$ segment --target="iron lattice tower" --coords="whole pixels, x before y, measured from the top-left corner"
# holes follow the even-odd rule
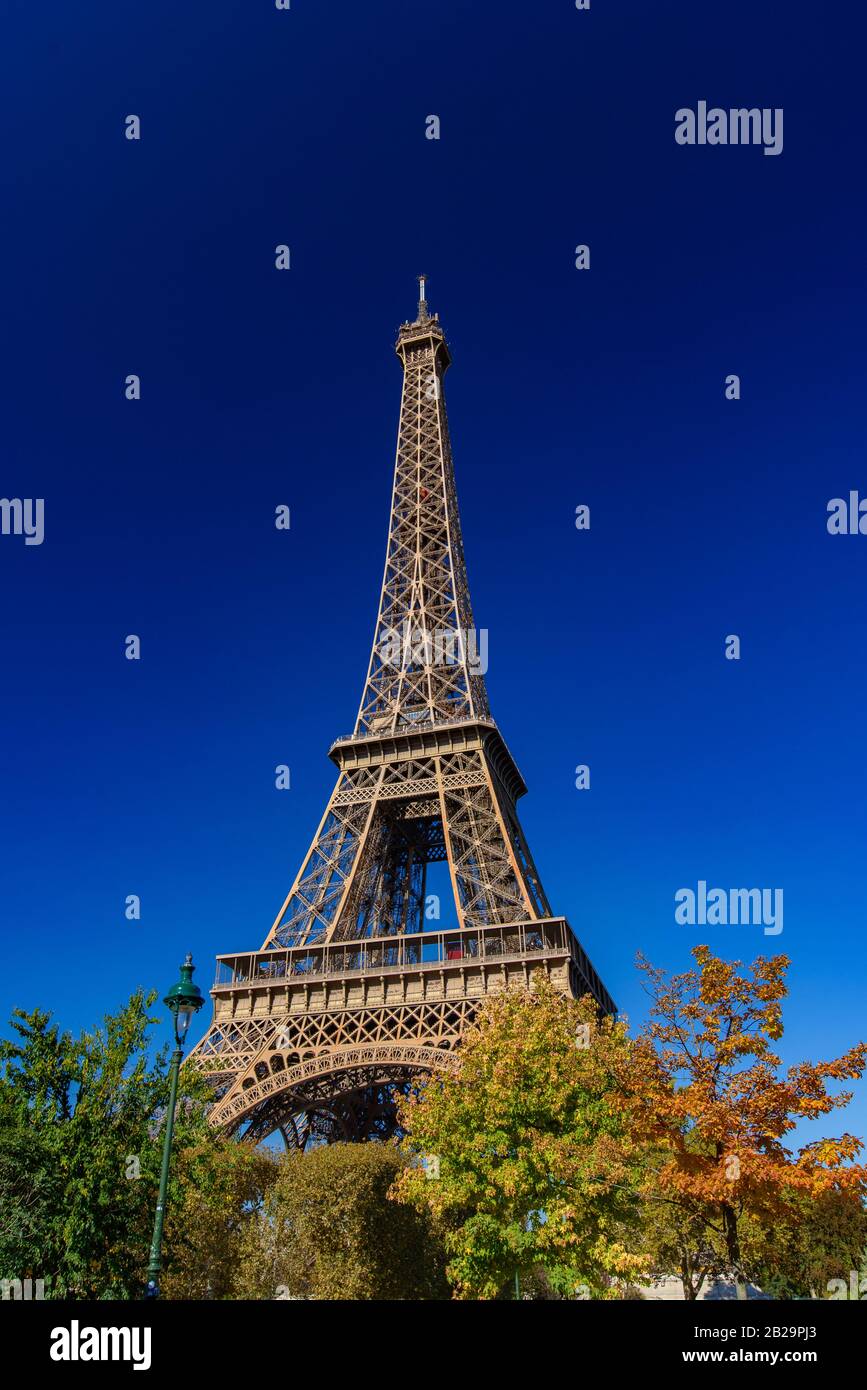
[[[337,781],[309,851],[260,951],[219,957],[211,1028],[191,1056],[217,1084],[212,1123],[259,1139],[279,1129],[291,1147],[315,1138],[356,1140],[388,1135],[394,1128],[393,1094],[424,1074],[452,1066],[455,1046],[485,995],[529,980],[531,969],[543,968],[564,992],[593,995],[603,1010],[614,1012],[613,1002],[565,919],[553,916],[515,811],[526,787],[489,710],[467,583],[443,386],[450,355],[440,320],[429,312],[421,276],[417,317],[400,328],[395,349],[403,367],[403,387],[385,568],[373,645],[354,732],[335,741],[328,753],[338,769]],[[439,861],[447,865],[457,921],[451,929],[426,921],[428,868]]]

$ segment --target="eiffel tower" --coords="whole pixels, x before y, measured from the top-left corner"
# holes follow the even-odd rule
[[[467,581],[443,388],[450,355],[439,316],[428,311],[423,275],[416,318],[400,327],[395,348],[404,373],[386,560],[373,647],[353,734],[336,739],[329,751],[338,778],[311,847],[260,951],[218,957],[212,1026],[191,1056],[216,1085],[212,1124],[259,1140],[279,1130],[289,1148],[324,1141],[356,1141],[389,1136],[395,1128],[394,1096],[426,1075],[454,1067],[455,1047],[486,995],[529,982],[532,970],[543,969],[564,993],[593,995],[603,1011],[616,1007],[565,919],[553,915],[514,808],[527,789],[489,709]],[[454,925],[443,926],[437,914],[438,896],[428,892],[438,864],[454,902]]]

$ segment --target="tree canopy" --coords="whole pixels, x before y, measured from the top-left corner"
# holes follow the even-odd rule
[[[833,1061],[794,1064],[784,1071],[774,1046],[783,1035],[782,1002],[786,995],[787,956],[760,957],[744,972],[739,961],[725,962],[700,945],[693,952],[697,968],[672,977],[640,959],[651,1000],[650,1018],[631,1050],[616,1093],[630,1135],[653,1159],[646,1163],[640,1189],[644,1203],[669,1206],[649,1219],[672,1235],[680,1220],[680,1254],[691,1279],[703,1269],[712,1274],[721,1264],[742,1283],[751,1276],[742,1237],[750,1229],[754,1248],[761,1248],[764,1237],[797,1219],[805,1203],[822,1201],[857,1218],[867,1193],[867,1169],[857,1161],[863,1143],[850,1134],[818,1140],[793,1151],[784,1142],[799,1120],[821,1117],[849,1104],[851,1091],[833,1092],[829,1084],[861,1077],[867,1063],[867,1045],[861,1042]]]
[[[448,1298],[444,1253],[429,1215],[388,1200],[390,1188],[406,1164],[395,1147],[374,1142],[363,1144],[339,1143],[285,1156],[260,1212],[244,1230],[235,1282],[235,1296],[250,1298],[297,1298],[375,1300]]]
[[[779,1056],[788,959],[760,957],[745,969],[698,946],[693,969],[672,977],[640,960],[651,1002],[647,1024],[632,1038],[625,1020],[601,1016],[593,1000],[566,998],[540,970],[527,987],[487,997],[462,1040],[451,1072],[435,1075],[398,1101],[402,1143],[337,1144],[283,1156],[213,1131],[206,1118],[211,1092],[193,1067],[182,1068],[165,1228],[163,1294],[170,1298],[489,1299],[515,1297],[614,1298],[655,1274],[680,1274],[686,1298],[698,1298],[712,1277],[723,1274],[782,1298],[843,1296],[867,1271],[867,1174],[860,1140],[848,1133],[793,1147],[793,1127],[845,1107],[867,1064],[867,1045],[859,1042],[834,1060],[782,1066]],[[169,1091],[168,1050],[151,1054],[152,996],[138,992],[100,1027],[74,1038],[40,1010],[14,1012],[9,1040],[0,1042],[0,1280],[42,1280],[48,1298],[135,1298],[141,1295],[154,1212]]]
[[[599,1018],[593,1001],[564,998],[540,971],[531,989],[509,991],[487,999],[461,1043],[455,1073],[433,1078],[421,1092],[404,1100],[399,1116],[407,1134],[405,1149],[415,1164],[399,1175],[394,1194],[431,1214],[442,1227],[449,1256],[449,1275],[460,1298],[510,1297],[514,1279],[540,1283],[553,1295],[609,1297],[614,1293],[614,1280],[636,1274],[643,1263],[628,1251],[625,1232],[636,1218],[637,1204],[629,1186],[635,1157],[620,1114],[611,1102],[612,1088],[631,1046],[623,1023]]]
[[[10,1025],[15,1038],[0,1042],[0,1279],[43,1279],[46,1297],[81,1299],[129,1298],[141,1294],[157,1189],[169,1084],[166,1050],[150,1059],[147,1047],[154,996],[137,992],[120,1011],[105,1018],[103,1026],[75,1037],[59,1029],[46,1011],[16,1011]],[[186,1075],[176,1120],[176,1150],[211,1139],[204,1112],[208,1093],[194,1075]],[[168,1206],[181,1201],[183,1165],[174,1164]]]

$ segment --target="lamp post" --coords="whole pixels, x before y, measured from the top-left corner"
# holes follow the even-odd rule
[[[176,1048],[172,1055],[170,1073],[170,1092],[159,1189],[148,1269],[148,1277],[145,1298],[157,1298],[159,1294],[158,1279],[161,1266],[161,1247],[168,1178],[180,1066],[184,1042],[192,1017],[202,1007],[204,1000],[199,987],[192,982],[193,966],[192,957],[189,953],[180,969],[180,980],[172,986],[163,1001],[173,1015]]]

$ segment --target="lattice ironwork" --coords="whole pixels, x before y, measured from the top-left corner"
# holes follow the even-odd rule
[[[373,645],[354,732],[331,746],[339,776],[312,844],[259,953],[229,959],[229,978],[214,986],[215,1019],[193,1056],[216,1084],[212,1123],[259,1137],[279,1129],[291,1147],[329,1138],[369,1139],[393,1133],[395,1091],[415,1084],[419,1076],[451,1065],[461,1036],[486,993],[528,980],[530,963],[547,970],[565,992],[592,992],[605,1010],[614,1005],[564,920],[553,916],[517,816],[516,801],[527,790],[491,715],[484,680],[481,635],[475,631],[466,574],[443,386],[451,356],[437,315],[429,315],[422,276],[417,318],[401,326],[395,348],[404,372],[386,559]],[[429,866],[446,864],[456,917],[455,933],[425,933]]]

